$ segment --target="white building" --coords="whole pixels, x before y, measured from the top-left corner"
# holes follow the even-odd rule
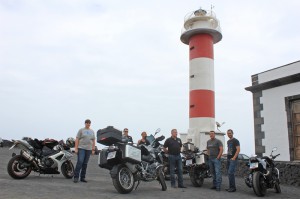
[[[252,86],[246,88],[247,91],[251,91],[253,94],[254,129],[255,141],[255,150],[257,155],[261,156],[270,154],[273,147],[278,147],[277,152],[281,154],[276,160],[283,161],[300,161],[300,60],[289,64],[272,69],[267,71],[252,75]]]

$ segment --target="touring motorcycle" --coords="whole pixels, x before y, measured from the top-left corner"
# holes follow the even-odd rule
[[[249,160],[249,165],[250,171],[249,175],[245,178],[245,182],[248,187],[253,188],[254,191],[257,196],[265,196],[266,192],[267,189],[274,188],[276,193],[281,193],[280,183],[279,178],[279,171],[276,167],[275,163],[274,162],[275,158],[279,156],[281,154],[273,155],[271,154],[278,149],[275,146],[275,148],[272,149],[270,156],[271,157],[265,156],[261,158],[255,157],[251,157]]]
[[[163,141],[164,136],[156,138],[152,135],[147,138],[150,144],[149,146],[143,145],[138,146],[140,147],[135,146],[131,143],[126,143],[122,142],[122,132],[116,129],[110,126],[104,129],[100,129],[97,133],[97,142],[104,145],[109,146],[103,149],[102,149],[99,155],[98,163],[100,167],[110,170],[110,174],[115,188],[119,193],[123,194],[130,193],[134,188],[134,186],[136,190],[141,181],[147,182],[157,180],[161,185],[163,192],[167,189],[162,170],[163,165],[159,162],[163,162],[162,161],[160,153],[161,151],[159,141]],[[137,183],[136,188],[135,185],[136,181]]]
[[[208,159],[207,150],[202,150],[204,151],[200,151],[195,154],[195,162],[192,163],[189,175],[190,175],[190,179],[192,183],[195,187],[201,187],[203,184],[205,178],[211,178],[212,176],[210,172],[209,164],[208,163]]]
[[[185,143],[184,143],[182,147],[181,157],[182,161],[182,170],[183,174],[191,174],[192,170],[196,166],[197,160],[197,156],[199,159],[200,155],[199,153],[198,155],[199,149],[199,148],[195,146],[194,145],[193,143],[189,142]],[[165,179],[168,180],[170,179],[170,172],[169,167],[168,154],[162,153],[164,161],[164,171]],[[177,168],[175,168],[175,174],[177,174]]]
[[[17,179],[22,179],[27,177],[32,171],[42,174],[58,174],[62,173],[65,178],[72,178],[74,173],[74,167],[71,161],[72,153],[68,151],[69,147],[66,145],[55,140],[41,140],[36,139],[27,141],[23,140],[13,140],[13,146],[9,149],[17,148],[21,149],[19,156],[14,153],[13,152],[12,157],[8,163],[7,168],[8,173],[12,178]]]

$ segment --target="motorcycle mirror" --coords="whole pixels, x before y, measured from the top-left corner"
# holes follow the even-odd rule
[[[155,135],[161,131],[161,129],[159,128],[155,131]]]
[[[277,150],[277,147],[274,147],[272,150],[272,152]]]

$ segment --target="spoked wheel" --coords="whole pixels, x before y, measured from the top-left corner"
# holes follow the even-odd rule
[[[201,187],[203,185],[204,179],[202,175],[198,174],[198,173],[195,168],[192,168],[190,171],[190,179],[192,183],[195,187]]]
[[[259,196],[265,196],[266,192],[266,189],[265,180],[263,176],[260,172],[254,172],[253,175],[253,189],[256,195]]]
[[[164,170],[160,169],[156,172],[158,172],[157,175],[157,179],[161,185],[162,187],[162,191],[166,191],[167,190],[167,186],[165,180],[164,173],[163,175],[163,171]]]
[[[63,174],[65,178],[69,179],[73,177],[74,175],[74,167],[72,162],[68,160],[69,161],[64,162],[61,167],[62,174]]]
[[[134,177],[132,173],[126,166],[122,165],[118,167],[118,169],[116,178],[113,178],[113,184],[116,189],[118,192],[123,194],[130,193],[133,189],[135,184]]]
[[[30,174],[32,169],[30,165],[30,162],[29,164],[25,158],[20,155],[14,155],[16,156],[12,157],[8,163],[7,168],[8,173],[12,178],[17,179],[21,179],[25,178]]]

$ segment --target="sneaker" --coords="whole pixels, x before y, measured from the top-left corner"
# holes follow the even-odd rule
[[[172,188],[177,188],[177,186],[175,185],[171,185]]]
[[[73,181],[74,183],[78,183],[78,178],[74,178]]]
[[[209,189],[217,189],[215,188],[217,187],[213,186]]]
[[[79,181],[86,183],[88,182],[84,179],[82,179]]]
[[[227,191],[231,189],[229,188],[224,189]]]
[[[227,191],[230,192],[235,192],[237,190],[235,188],[231,188]]]
[[[178,186],[178,188],[188,188],[186,186],[182,185],[183,186]]]

